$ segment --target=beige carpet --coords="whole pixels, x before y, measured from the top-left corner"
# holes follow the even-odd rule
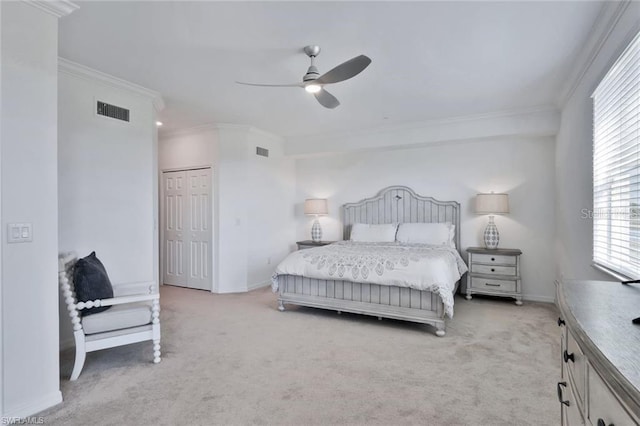
[[[558,425],[560,408],[554,391],[559,377],[559,332],[554,322],[558,314],[551,304],[526,303],[522,308],[505,299],[474,298],[471,302],[457,296],[454,319],[449,321],[445,338],[437,338],[429,326],[312,309],[292,307],[283,313],[276,311],[276,296],[266,288],[245,294],[223,295],[165,286],[161,290],[163,362],[153,365],[151,342],[89,353],[83,372],[76,382],[67,381],[73,364],[73,352],[63,353],[61,386],[65,402],[44,413],[46,425],[133,424],[140,425],[281,424],[285,425],[364,424],[397,425]]]

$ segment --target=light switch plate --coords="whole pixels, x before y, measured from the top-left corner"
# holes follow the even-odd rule
[[[7,231],[7,243],[15,243],[32,242],[32,223],[9,223]]]

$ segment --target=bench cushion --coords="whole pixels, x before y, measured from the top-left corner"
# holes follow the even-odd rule
[[[151,305],[143,303],[132,303],[134,304],[117,305],[113,306],[107,311],[83,317],[82,324],[85,334],[91,334],[104,332],[139,326],[145,325],[151,323]]]

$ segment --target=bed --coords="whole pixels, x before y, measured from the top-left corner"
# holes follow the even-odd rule
[[[380,318],[389,318],[433,325],[436,330],[435,334],[440,337],[445,335],[445,316],[453,317],[453,296],[466,269],[460,253],[460,203],[453,201],[441,201],[419,195],[406,186],[393,186],[381,190],[376,196],[353,203],[344,204],[342,208],[343,230],[343,241],[331,245],[294,252],[278,266],[272,280],[274,291],[278,292],[278,310],[285,311],[285,304],[305,306],[374,316]],[[442,247],[397,243],[367,243],[349,242],[353,228],[366,224],[379,227],[384,224],[411,224],[416,223],[441,224],[452,224],[451,247]],[[384,282],[375,283],[375,266],[361,267],[366,261],[356,260],[348,265],[360,264],[360,269],[353,267],[353,273],[336,268],[335,258],[347,258],[358,251],[358,244],[379,254],[377,258],[384,258],[391,271],[394,264],[405,266],[409,263],[428,262],[422,257],[431,257],[445,263],[456,262],[456,272],[444,272],[432,265],[428,277],[416,277],[417,281],[441,280],[448,281],[445,285],[421,286],[405,281],[403,275],[393,276]],[[329,276],[314,276],[315,270],[321,267],[330,272]],[[401,272],[404,268],[400,267],[390,272],[385,271],[384,275]],[[294,260],[306,262],[306,266],[295,266]],[[412,262],[406,261],[408,255]]]

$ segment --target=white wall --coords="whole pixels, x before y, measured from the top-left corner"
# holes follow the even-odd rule
[[[289,253],[295,249],[295,217],[294,205],[295,183],[295,163],[293,159],[284,157],[282,140],[271,135],[253,129],[249,132],[248,155],[249,153],[248,172],[247,211],[251,219],[248,224],[248,262],[249,268],[247,282],[249,289],[270,283],[270,279],[276,265]],[[268,158],[256,155],[256,145],[270,150]]]
[[[222,293],[246,291],[248,287],[247,277],[249,268],[248,259],[248,246],[249,242],[248,225],[251,218],[247,208],[249,195],[248,168],[249,157],[247,136],[249,127],[225,126],[218,129],[219,137],[215,167],[218,171],[216,185],[216,201],[218,222],[217,233],[214,237],[218,245],[218,262],[217,291]]]
[[[555,167],[556,179],[556,213],[557,227],[556,250],[557,254],[556,273],[558,278],[602,279],[609,280],[613,279],[591,266],[593,241],[592,220],[583,218],[582,210],[593,208],[592,185],[592,102],[590,96],[601,79],[634,36],[640,29],[640,2],[631,2],[594,57],[590,58],[589,66],[562,110],[561,125],[557,138]],[[609,6],[620,7],[613,4]]]
[[[161,170],[187,168],[213,164],[214,186],[214,286],[213,291],[221,293],[243,292],[267,283],[275,266],[291,249],[295,232],[292,211],[294,188],[294,171],[292,159],[283,157],[283,142],[280,138],[250,127],[220,124],[212,125],[161,136],[159,144],[159,166]],[[256,145],[270,149],[270,158],[257,157],[255,153]]]
[[[352,153],[299,159],[296,163],[297,193],[297,240],[309,239],[312,219],[302,216],[302,204],[305,198],[319,197],[329,199],[330,215],[320,218],[323,229],[323,240],[342,240],[341,205],[375,195],[380,190],[391,185],[407,185],[421,195],[430,196],[440,200],[454,200],[461,203],[461,243],[463,248],[482,245],[482,234],[488,217],[474,215],[472,203],[477,192],[508,192],[512,211],[509,215],[495,217],[501,237],[500,247],[522,249],[523,297],[530,300],[553,301],[554,287],[552,243],[554,238],[554,141],[552,137],[525,138],[503,137],[490,140],[483,139],[443,143],[420,148]]]
[[[59,390],[57,257],[58,244],[57,227],[57,164],[56,160],[57,118],[57,17],[23,2],[0,2],[1,16],[0,76],[2,89],[0,122],[1,218],[0,232],[1,236],[2,330],[2,417],[27,416],[61,402],[62,398]],[[32,224],[33,242],[7,245],[7,223],[28,222]]]
[[[58,155],[59,251],[76,251],[80,257],[94,251],[103,262],[113,283],[152,281],[157,277],[157,182],[157,165],[155,113],[153,99],[133,91],[105,84],[93,71],[83,68],[77,73],[78,66],[65,64],[60,67],[59,80]],[[130,109],[130,123],[95,115],[97,100]],[[66,346],[72,333],[66,310],[61,315],[62,347]]]

